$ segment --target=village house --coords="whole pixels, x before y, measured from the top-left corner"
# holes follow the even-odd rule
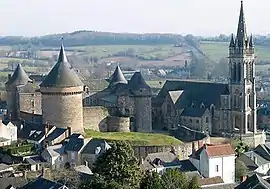
[[[233,149],[230,144],[222,144],[216,145],[208,144],[204,144],[203,146],[191,155],[189,159],[192,163],[200,172],[204,177],[209,178],[220,176],[223,179],[224,183],[234,183],[235,181],[235,153]]]
[[[245,164],[248,169],[249,175],[253,175],[255,173],[259,174],[262,176],[269,176],[270,174],[270,143],[265,143],[267,144],[263,144],[259,145],[254,149],[250,151],[244,153],[240,156],[237,159],[241,161]]]
[[[12,142],[17,141],[17,127],[10,122],[3,122],[1,116],[0,118],[0,147],[3,146],[10,145]]]

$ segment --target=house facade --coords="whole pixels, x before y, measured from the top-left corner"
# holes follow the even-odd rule
[[[224,183],[234,183],[235,181],[235,153],[230,144],[214,145],[205,144],[205,145],[191,155],[189,159],[192,163],[201,173],[204,177],[209,178],[220,176],[223,179]]]

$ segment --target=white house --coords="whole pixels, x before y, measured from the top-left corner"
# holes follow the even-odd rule
[[[201,173],[204,177],[209,178],[220,176],[223,179],[224,183],[234,183],[235,181],[235,153],[233,149],[230,144],[223,144],[215,145],[205,144],[205,145],[192,154],[189,159],[193,164]]]
[[[41,154],[42,158],[48,162],[51,165],[52,169],[64,168],[64,167],[67,162],[67,154],[65,152],[65,147],[61,144],[57,144],[59,145],[55,145],[47,147]]]
[[[0,120],[0,146],[9,145],[11,142],[16,141],[17,141],[17,127],[10,122],[9,122],[6,124],[2,122],[4,121]]]

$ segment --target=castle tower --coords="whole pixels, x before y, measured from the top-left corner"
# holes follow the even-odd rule
[[[140,72],[135,72],[131,79],[129,83],[131,91],[130,91],[134,99],[134,103],[135,123],[135,130],[139,132],[152,132],[152,107],[151,103],[152,91],[150,86],[146,84],[146,83]]]
[[[44,80],[40,85],[40,89],[42,96],[42,113],[43,123],[47,123],[57,126],[55,127],[65,128],[70,127],[72,132],[84,133],[83,124],[83,111],[82,102],[83,84],[73,69],[72,69],[70,64],[69,64],[65,53],[63,44],[62,43],[57,63],[55,65]]]
[[[25,85],[32,80],[30,80],[30,79],[24,70],[21,64],[19,63],[12,76],[11,77],[9,73],[8,80],[5,84],[5,86],[7,93],[7,104],[8,114],[13,121],[18,120],[19,118],[20,107],[19,104],[19,91],[18,87],[24,86]]]
[[[244,14],[243,7],[243,3],[241,0],[241,5],[238,25],[237,34],[235,40],[232,34],[231,41],[229,47],[229,80],[230,94],[231,116],[232,130],[237,128],[241,134],[246,134],[250,132],[256,134],[256,102],[255,79],[255,58],[253,41],[252,36],[248,37],[247,32]]]

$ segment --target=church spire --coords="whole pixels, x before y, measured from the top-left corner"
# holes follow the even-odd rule
[[[231,39],[229,47],[235,47],[235,44],[233,34],[231,34]]]
[[[254,47],[252,33],[249,39],[249,47],[252,48]]]
[[[243,1],[241,1],[240,15],[239,16],[238,27],[237,32],[235,45],[239,46],[237,47],[242,47],[244,48],[246,46],[247,38],[248,40],[247,35],[246,26],[244,14],[243,5]]]

